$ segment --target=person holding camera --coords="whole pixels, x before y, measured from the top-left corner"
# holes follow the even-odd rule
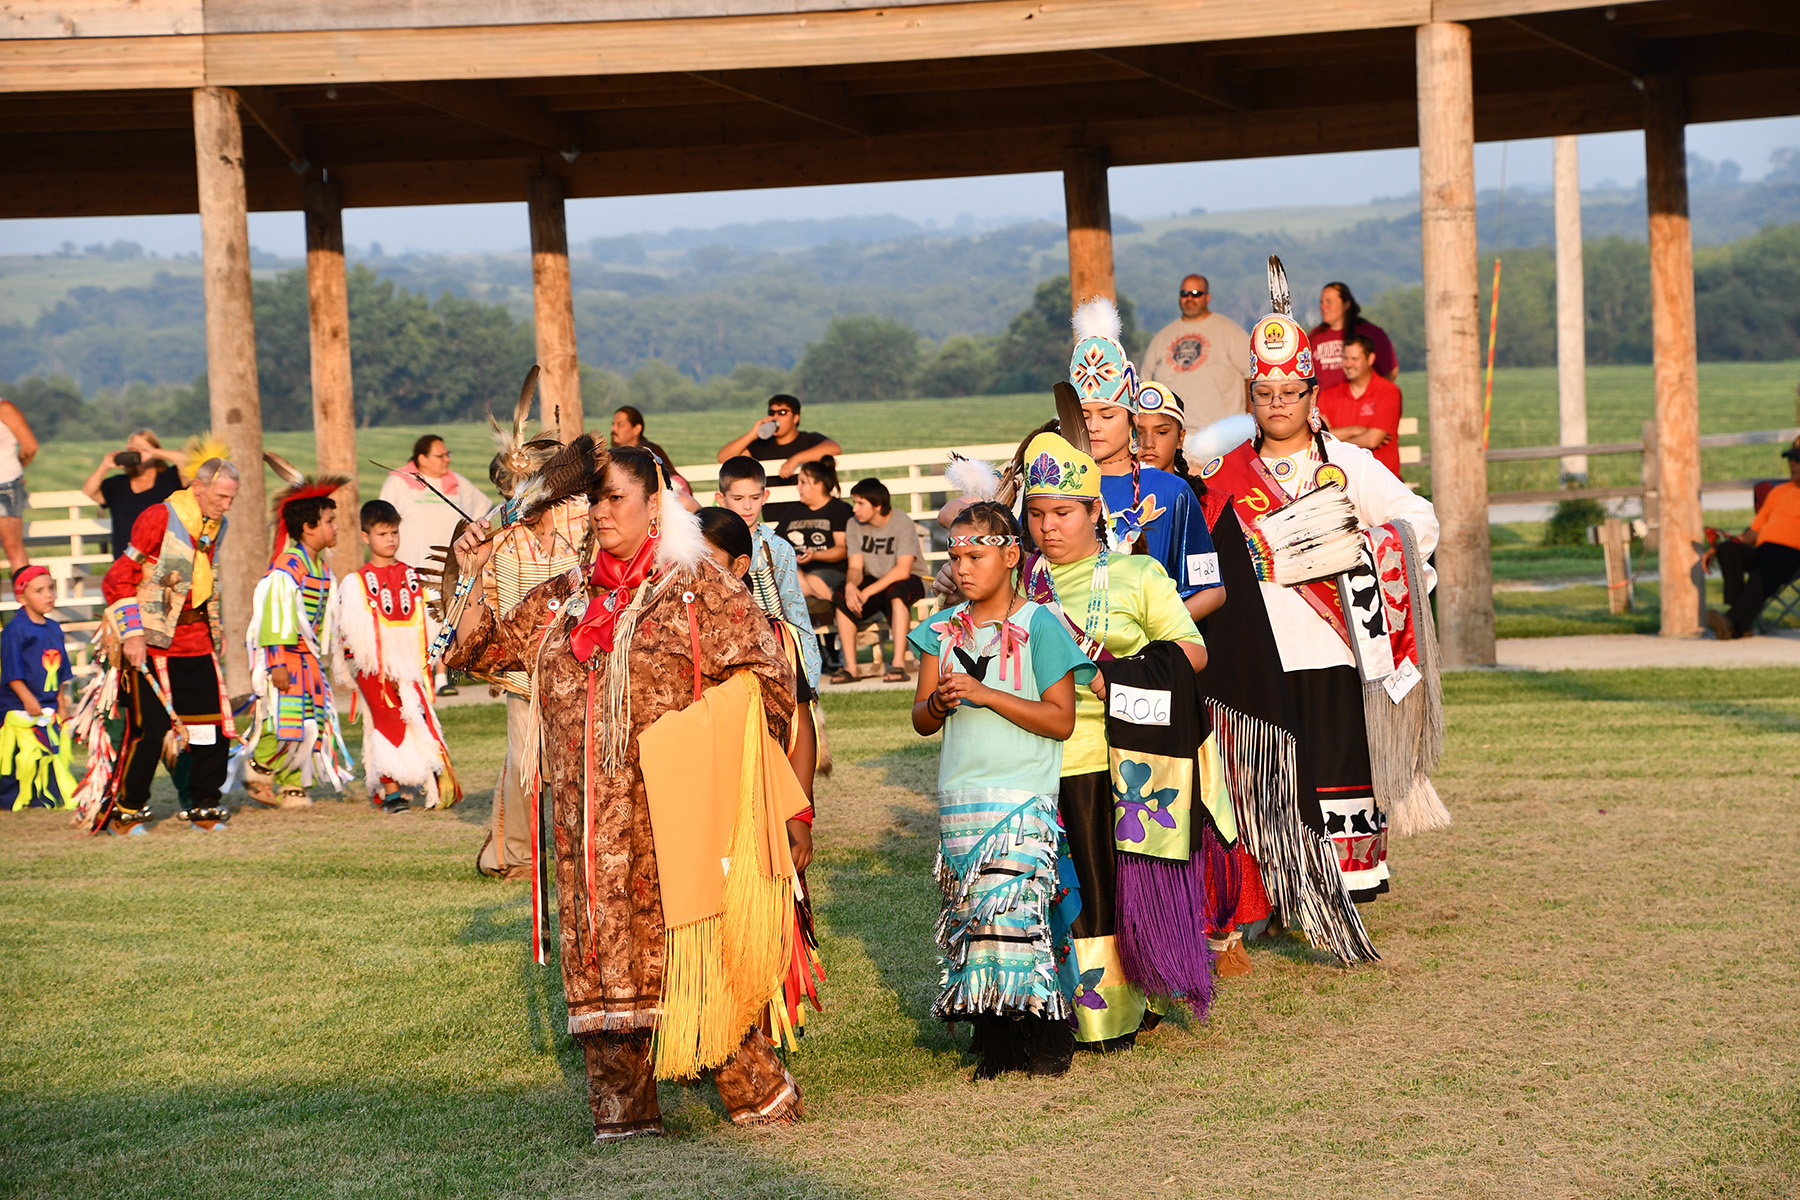
[[[176,455],[164,449],[155,433],[146,427],[131,432],[124,449],[110,452],[103,458],[82,486],[81,491],[109,512],[112,524],[112,553],[122,554],[137,519],[142,513],[166,500],[184,486],[179,475]]]

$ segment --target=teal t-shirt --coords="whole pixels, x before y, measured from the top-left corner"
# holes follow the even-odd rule
[[[1016,788],[1040,795],[1057,793],[1062,763],[1062,743],[1027,731],[985,707],[964,703],[951,713],[944,724],[938,788],[945,792],[973,788]],[[1021,669],[1016,671],[1002,660],[1000,627],[996,624],[976,627],[973,644],[950,645],[948,669],[966,672],[995,690],[1012,691],[1031,700],[1040,700],[1045,689],[1073,670],[1078,687],[1092,678],[1096,668],[1080,650],[1062,621],[1038,603],[1026,602],[1008,621],[1027,636],[1016,660]],[[946,630],[960,621],[966,602],[933,617],[913,630],[907,639],[916,652],[940,657]]]

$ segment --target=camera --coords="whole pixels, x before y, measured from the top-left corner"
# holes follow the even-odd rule
[[[130,469],[139,466],[143,460],[141,452],[133,450],[120,450],[113,455],[115,465],[123,469]]]

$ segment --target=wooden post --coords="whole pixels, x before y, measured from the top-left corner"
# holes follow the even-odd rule
[[[1618,517],[1607,517],[1600,526],[1592,527],[1598,541],[1602,548],[1608,587],[1609,611],[1613,616],[1632,611],[1635,596],[1631,573],[1629,530]]]
[[[342,220],[342,196],[339,181],[317,173],[307,181],[304,195],[312,394],[317,468],[321,474],[346,474],[351,481],[337,492],[339,540],[328,561],[340,580],[364,560],[357,518],[359,503],[355,421]]]
[[[1697,348],[1692,254],[1685,158],[1685,95],[1680,77],[1657,74],[1645,80],[1646,110],[1645,132],[1660,530],[1658,541],[1662,636],[1695,637],[1700,633],[1704,590],[1698,550],[1703,537],[1698,440]]]
[[[1473,108],[1470,33],[1465,25],[1439,22],[1419,26],[1416,36],[1421,192],[1422,257],[1430,423],[1431,495],[1442,530],[1436,553],[1438,626],[1444,663],[1449,666],[1492,665],[1496,661],[1481,387],[1473,141]]]
[[[1661,530],[1660,503],[1659,442],[1657,421],[1653,420],[1643,422],[1642,431],[1644,450],[1641,460],[1641,479],[1644,490],[1643,507],[1643,518],[1646,528],[1644,539],[1647,546],[1658,544]]]
[[[194,128],[203,254],[203,273],[210,410],[213,432],[225,442],[242,482],[230,514],[230,529],[220,548],[223,603],[225,681],[231,696],[249,693],[248,661],[241,634],[251,616],[254,587],[267,565],[268,546],[265,474],[250,265],[242,133],[236,93],[228,88],[201,87],[193,91]]]
[[[540,175],[530,181],[528,197],[533,276],[534,324],[538,362],[542,370],[539,385],[541,400],[540,419],[546,427],[556,427],[566,443],[584,430],[564,205],[566,185],[559,179]]]
[[[1077,147],[1064,152],[1064,183],[1072,306],[1077,307],[1086,300],[1096,296],[1116,298],[1106,151],[1103,147]]]
[[[1557,323],[1557,355],[1559,406],[1559,444],[1564,446],[1588,443],[1585,395],[1585,312],[1578,138],[1572,134],[1554,138],[1553,156]],[[1561,459],[1562,482],[1585,484],[1589,473],[1586,455],[1568,455]]]

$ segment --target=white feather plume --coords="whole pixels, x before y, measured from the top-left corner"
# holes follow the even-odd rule
[[[1121,337],[1122,323],[1118,309],[1113,300],[1104,296],[1095,296],[1086,300],[1074,311],[1071,322],[1076,343],[1088,337],[1103,337],[1116,341]]]
[[[698,515],[690,511],[682,504],[674,490],[670,488],[663,491],[660,497],[660,535],[655,555],[655,562],[658,567],[673,565],[690,570],[709,556]]]
[[[1254,417],[1249,414],[1234,414],[1188,434],[1183,445],[1185,455],[1192,468],[1197,469],[1212,458],[1224,455],[1252,437],[1256,429]]]
[[[1000,485],[1000,473],[994,466],[985,461],[966,457],[953,453],[945,470],[945,476],[950,485],[964,498],[975,500],[993,500],[997,493]]]

